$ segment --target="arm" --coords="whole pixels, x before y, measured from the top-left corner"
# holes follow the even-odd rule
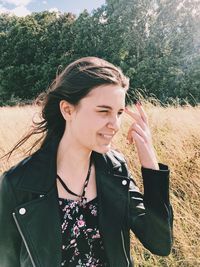
[[[169,255],[172,245],[172,233],[173,213],[172,208],[169,201],[169,171],[167,166],[163,164],[159,163],[159,170],[150,169],[141,167],[142,174],[144,187],[144,196],[140,193],[134,181],[130,175],[131,180],[130,185],[129,191],[130,201],[130,227],[131,229],[144,246],[154,254],[165,256]]]
[[[172,244],[172,226],[173,214],[171,206],[169,202],[169,171],[167,166],[158,162],[155,151],[153,146],[152,139],[147,116],[141,104],[142,103],[136,103],[137,113],[127,108],[125,110],[128,115],[134,120],[128,132],[127,138],[130,144],[135,143],[139,159],[142,166],[141,168],[144,187],[144,196],[139,191],[132,179],[130,185],[130,227],[145,247],[155,254],[162,255],[168,255],[170,252]]]
[[[3,267],[19,267],[20,265],[19,259],[20,257],[20,247],[21,239],[18,232],[13,218],[12,213],[14,209],[15,203],[13,192],[10,184],[8,178],[7,180],[6,173],[0,177],[0,266]]]

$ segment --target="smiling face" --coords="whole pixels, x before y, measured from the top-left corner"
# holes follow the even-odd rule
[[[93,150],[100,153],[106,153],[111,147],[111,141],[120,128],[122,116],[124,110],[125,104],[125,97],[126,91],[118,85],[102,85],[95,88],[85,97],[81,100],[79,104],[72,113],[71,117],[69,121],[67,121],[66,133],[69,138],[74,142],[80,145],[82,149],[84,148],[89,151]]]

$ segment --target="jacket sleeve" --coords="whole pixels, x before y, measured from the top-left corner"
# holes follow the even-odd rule
[[[14,221],[12,214],[15,205],[15,201],[11,187],[11,186],[5,172],[0,178],[0,266],[3,267],[19,267],[20,265],[19,261],[20,255],[20,244],[21,240]]]
[[[159,170],[155,170],[141,167],[144,189],[144,194],[141,194],[132,177],[129,173],[130,180],[131,179],[129,188],[130,204],[130,227],[131,229],[144,246],[146,248],[154,254],[162,256],[166,256],[170,253],[172,245],[173,212],[172,208],[169,201],[169,171],[168,166],[163,164],[159,163]]]

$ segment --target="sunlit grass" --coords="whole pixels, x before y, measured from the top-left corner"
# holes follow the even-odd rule
[[[159,162],[169,165],[171,173],[170,188],[170,196],[174,211],[174,244],[172,252],[168,257],[162,257],[154,256],[145,249],[133,235],[131,239],[131,250],[135,263],[135,267],[157,267],[161,266],[180,267],[189,267],[200,266],[200,106],[192,107],[189,105],[185,107],[175,106],[161,107],[158,103],[154,105],[144,100],[143,105],[149,117],[149,122],[152,133],[154,146],[156,151]],[[0,156],[7,152],[23,136],[31,122],[33,116],[38,108],[29,106],[23,107],[8,107],[0,108],[0,121],[1,125],[0,140]],[[126,141],[126,134],[131,121],[128,115],[124,115],[122,128],[115,138],[114,143],[115,147],[124,154],[128,162],[129,167],[137,183],[142,191],[142,182],[140,170],[140,165],[134,144],[130,146]],[[1,159],[0,172],[4,171],[24,157],[24,153],[31,144],[31,139],[27,144],[20,148],[16,154],[11,157],[9,162]]]

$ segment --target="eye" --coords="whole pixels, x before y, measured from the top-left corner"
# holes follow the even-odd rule
[[[104,112],[105,113],[109,111],[107,110],[100,110],[102,111],[98,111],[103,113]]]
[[[123,113],[123,111],[121,111],[117,113],[119,114],[117,115],[122,115]]]

